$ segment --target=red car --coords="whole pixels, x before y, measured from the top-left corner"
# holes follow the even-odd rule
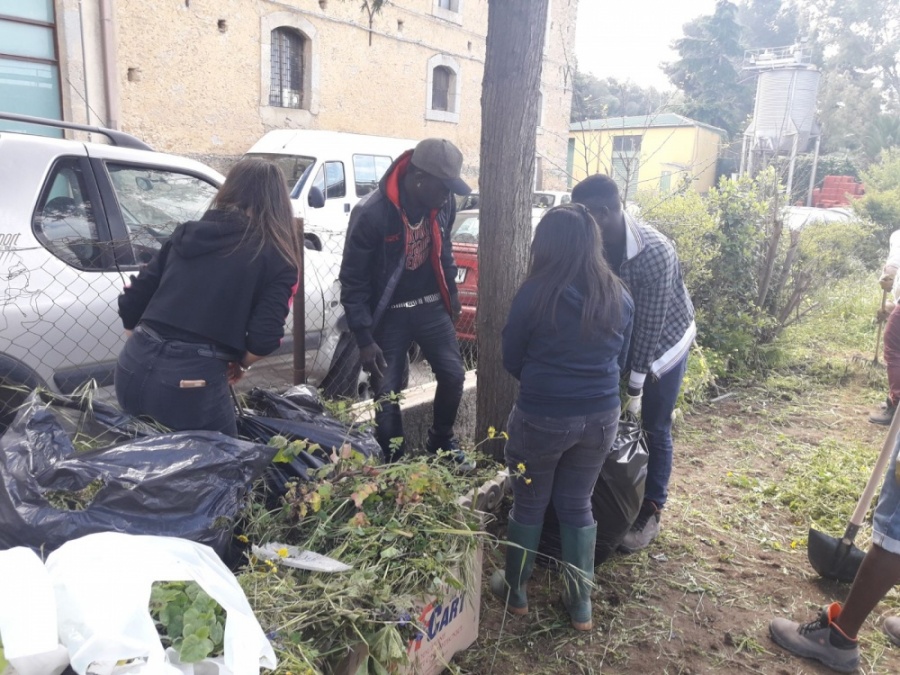
[[[458,268],[456,282],[462,307],[462,314],[456,325],[458,339],[464,344],[476,342],[476,321],[478,266],[478,241],[479,219],[478,210],[465,210],[458,212],[451,230],[451,237],[454,257]],[[532,208],[532,231],[546,210],[541,208]]]

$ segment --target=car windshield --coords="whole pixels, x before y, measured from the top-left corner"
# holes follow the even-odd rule
[[[537,192],[533,194],[532,205],[533,208],[549,208],[558,205],[566,204],[571,202],[571,196],[567,193],[563,194]]]
[[[315,163],[315,158],[306,156],[272,153],[249,153],[245,156],[258,158],[273,162],[280,167],[285,176],[287,188],[293,198],[295,192],[299,193],[298,187],[302,188],[302,183],[309,174],[309,170]]]
[[[476,212],[458,213],[451,229],[451,240],[453,243],[466,244],[478,244],[479,222],[479,214]],[[543,213],[538,211],[532,211],[531,219],[532,231],[536,228]]]
[[[799,230],[808,225],[815,223],[823,223],[846,222],[852,220],[852,216],[850,212],[839,209],[827,209],[811,207],[787,207],[783,213],[784,221],[790,230]]]
[[[478,244],[478,238],[479,218],[477,213],[458,213],[451,229],[451,241],[457,243]]]

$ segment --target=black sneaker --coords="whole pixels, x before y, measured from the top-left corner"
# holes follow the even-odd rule
[[[436,454],[454,464],[455,470],[459,473],[466,474],[475,471],[476,467],[476,462],[468,458],[465,453],[461,448],[458,440],[454,437],[443,440],[438,439],[429,429],[426,445],[426,451],[432,454]]]
[[[834,622],[841,610],[840,603],[833,603],[822,611],[818,619],[802,624],[781,618],[774,619],[770,624],[770,634],[773,640],[782,647],[795,655],[816,660],[835,671],[845,673],[854,673],[859,666],[859,651],[857,641],[849,638],[843,634]]]

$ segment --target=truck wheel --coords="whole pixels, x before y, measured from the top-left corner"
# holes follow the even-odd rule
[[[18,409],[35,388],[46,386],[44,382],[31,368],[14,358],[0,354],[0,435],[4,432],[15,417]]]
[[[358,350],[355,341],[350,333],[343,333],[340,339],[333,358],[331,367],[320,385],[326,399],[337,399],[368,400],[374,396],[369,375],[362,370]],[[404,390],[409,386],[410,367],[409,354],[407,358],[399,389]]]
[[[359,395],[359,388],[361,368],[358,351],[355,341],[350,333],[343,333],[340,338],[333,357],[331,367],[321,383],[325,398],[330,399],[356,399]]]

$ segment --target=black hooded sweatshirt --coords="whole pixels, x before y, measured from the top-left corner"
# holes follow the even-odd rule
[[[214,344],[239,356],[247,352],[262,356],[272,353],[279,345],[284,333],[285,322],[298,281],[298,270],[283,257],[274,245],[268,244],[259,250],[259,237],[248,230],[248,219],[244,214],[233,211],[209,210],[200,221],[190,221],[179,225],[157,254],[126,287],[118,299],[119,313],[125,329],[132,329],[143,320],[167,337],[185,339],[188,335]]]

